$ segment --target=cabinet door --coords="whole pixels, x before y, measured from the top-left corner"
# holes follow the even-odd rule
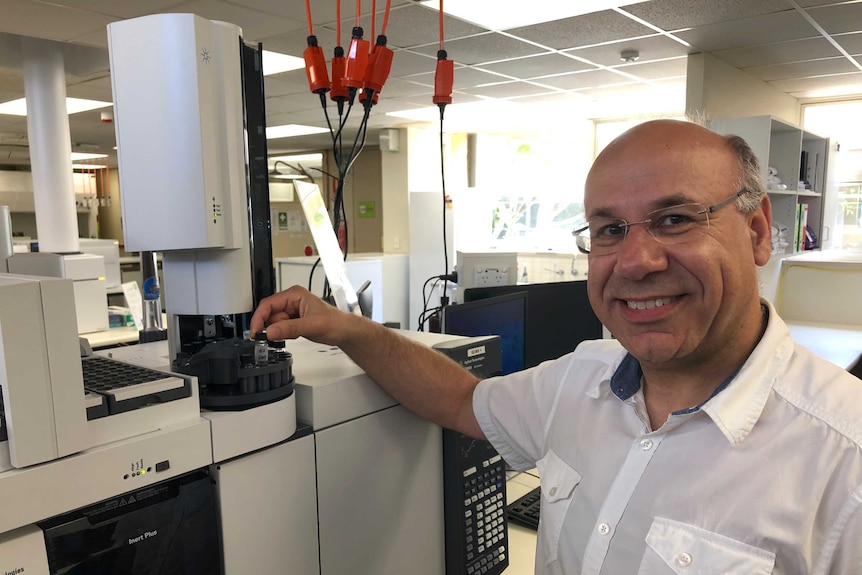
[[[314,450],[314,437],[310,435],[214,466],[212,474],[216,483],[220,515],[224,569],[225,575],[268,574],[301,575],[318,575],[317,509],[315,491]]]
[[[442,436],[440,428],[416,417],[400,406],[395,406],[316,433],[321,575],[442,575],[444,571],[444,555],[442,487]]]

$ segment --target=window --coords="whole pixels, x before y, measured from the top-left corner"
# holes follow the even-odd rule
[[[583,220],[583,183],[589,156],[578,150],[576,145],[565,140],[547,141],[508,135],[481,135],[478,142],[477,187],[488,199],[490,207],[487,244],[499,248],[514,251],[571,251],[576,249],[570,231]]]
[[[862,101],[849,101],[806,105],[803,109],[803,126],[805,130],[827,137],[839,144],[837,153],[832,151],[829,158],[832,180],[837,182],[837,205],[833,222],[823,222],[834,229],[832,248],[862,249],[862,188],[862,133],[858,130],[858,122],[848,121],[848,118],[858,118],[862,112]]]

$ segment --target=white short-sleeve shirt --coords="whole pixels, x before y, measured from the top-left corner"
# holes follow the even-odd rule
[[[769,322],[765,334],[745,364],[726,385],[699,408],[673,414],[661,428],[650,432],[643,407],[639,365],[615,340],[583,342],[573,353],[529,370],[481,382],[473,395],[474,412],[485,434],[501,455],[516,469],[538,468],[543,493],[535,572],[544,575],[761,574],[862,574],[862,382],[794,343],[785,324],[769,305]]]

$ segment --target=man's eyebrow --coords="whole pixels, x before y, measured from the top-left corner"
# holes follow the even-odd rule
[[[644,214],[660,209],[684,204],[695,203],[701,203],[687,194],[677,193],[676,194],[665,196],[654,201],[649,207],[645,209]],[[601,206],[591,211],[588,216],[588,219],[599,217],[605,218],[622,219],[617,213],[620,207]]]

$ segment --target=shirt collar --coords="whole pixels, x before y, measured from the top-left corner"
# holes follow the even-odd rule
[[[769,301],[761,300],[768,311],[768,324],[763,336],[732,382],[723,393],[716,395],[704,404],[703,409],[712,419],[732,445],[739,445],[752,429],[761,415],[778,376],[786,367],[794,350],[794,344],[788,328]]]
[[[706,401],[700,405],[675,412],[674,415],[684,415],[701,409],[711,418],[732,445],[738,445],[747,436],[762,413],[774,383],[776,376],[789,360],[793,350],[793,343],[789,330],[768,301],[761,300],[768,313],[767,327],[762,338],[742,367],[720,385]],[[625,401],[632,397],[641,387],[642,370],[639,363],[631,354],[625,353],[621,360],[603,381],[618,399]],[[590,395],[595,398],[600,395],[595,387]]]

